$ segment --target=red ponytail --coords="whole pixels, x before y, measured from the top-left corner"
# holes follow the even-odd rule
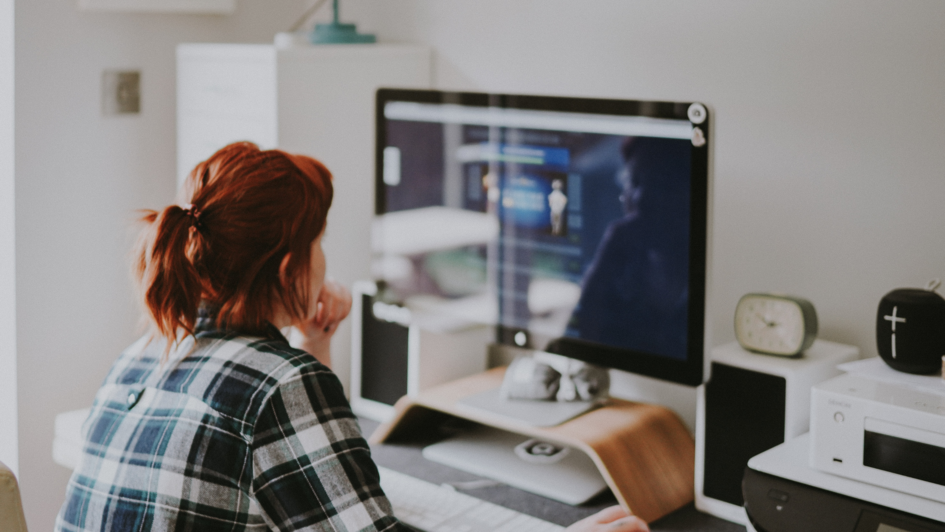
[[[244,142],[227,145],[194,169],[182,190],[186,209],[176,205],[167,206],[162,212],[146,211],[142,219],[145,224],[135,253],[134,272],[156,332],[170,341],[177,339],[180,332],[193,333],[199,304],[203,299],[219,309],[218,320],[231,329],[248,333],[259,333],[277,312],[284,311],[294,318],[304,317],[309,306],[308,284],[311,244],[324,228],[333,193],[330,173],[321,163],[311,158],[275,150],[261,151],[253,144]]]

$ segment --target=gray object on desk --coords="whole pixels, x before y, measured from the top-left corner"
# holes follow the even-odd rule
[[[482,427],[425,447],[422,452],[424,458],[466,471],[503,482],[512,486],[573,505],[581,504],[607,489],[607,485],[593,461],[583,452],[575,452],[564,446],[558,446],[559,458],[548,463],[531,463],[517,455],[516,448],[525,442],[532,441],[529,437],[489,427]]]
[[[456,407],[457,411],[485,411],[493,415],[498,415],[509,419],[517,423],[524,423],[531,426],[544,427],[555,426],[587,412],[599,406],[600,402],[590,401],[577,401],[567,402],[506,399],[502,397],[500,387],[463,398],[457,402]]]
[[[581,506],[572,506],[504,485],[460,491],[465,493],[547,521],[566,526],[617,503],[612,494],[606,493]],[[424,459],[421,454],[423,444],[381,444],[372,446],[372,457],[377,464],[430,482],[452,484],[477,480],[481,477]],[[690,504],[649,525],[652,532],[746,532],[745,527],[699,512]],[[359,417],[363,433],[368,436],[379,426],[377,422]]]

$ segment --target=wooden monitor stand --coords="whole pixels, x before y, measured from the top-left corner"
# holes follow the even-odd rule
[[[457,417],[527,436],[563,444],[582,451],[592,459],[619,502],[624,508],[648,522],[652,522],[692,501],[694,496],[694,440],[675,413],[662,406],[610,399],[601,407],[554,427],[533,427],[484,411],[464,409],[456,404],[461,398],[499,387],[506,368],[497,368],[487,372],[444,384],[422,392],[414,397],[403,397],[396,403],[394,418],[378,427],[370,439],[372,443],[399,442],[421,439],[430,432],[431,427],[447,417]]]

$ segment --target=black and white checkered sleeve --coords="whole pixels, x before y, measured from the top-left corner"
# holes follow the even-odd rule
[[[271,529],[283,531],[310,530],[351,531],[407,531],[393,516],[390,504],[380,488],[378,471],[370,456],[370,452],[344,394],[339,380],[330,370],[315,362],[302,366],[281,379],[275,391],[264,405],[256,422],[252,448],[253,470],[253,494]]]

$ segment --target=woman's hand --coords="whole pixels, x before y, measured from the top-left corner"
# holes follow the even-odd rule
[[[330,349],[330,341],[338,326],[349,314],[352,303],[351,293],[342,285],[326,278],[317,298],[315,316],[296,326],[304,337],[301,348],[314,356],[324,365],[331,368]]]
[[[568,532],[650,532],[646,523],[638,517],[628,514],[624,509],[619,506],[612,506],[573,524],[565,530]]]

